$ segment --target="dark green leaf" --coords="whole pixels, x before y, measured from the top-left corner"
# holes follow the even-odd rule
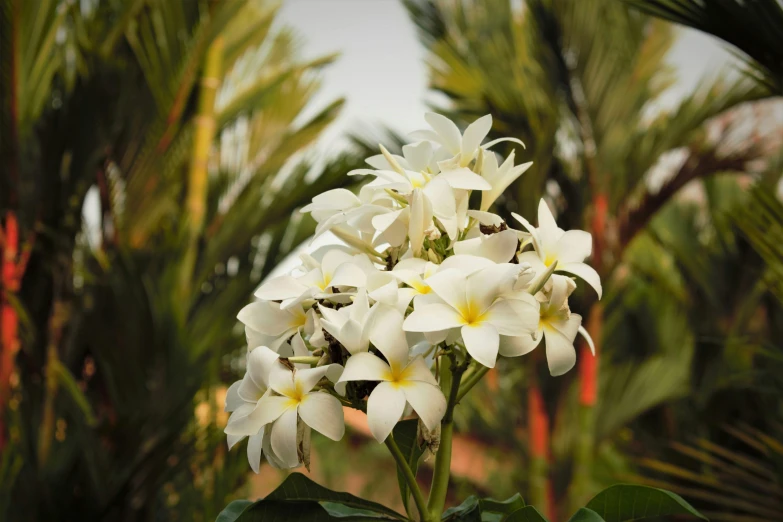
[[[505,518],[504,517],[503,522],[549,522],[532,506],[527,506],[523,508],[515,511]]]
[[[443,513],[442,518],[443,521],[475,522],[481,522],[481,513],[479,505],[479,499],[475,496],[470,496],[460,505],[448,509]]]
[[[641,520],[656,517],[676,515],[690,515],[706,520],[708,520],[678,495],[664,490],[645,486],[619,484],[608,488],[594,497],[586,507],[596,512],[607,522],[623,522]]]
[[[235,522],[331,522],[335,520],[321,505],[313,501],[296,502],[290,501],[273,501],[265,499],[257,502],[246,509]],[[358,521],[362,519],[358,518],[356,519],[341,519],[346,520]]]
[[[500,501],[490,498],[479,499],[479,505],[482,516],[482,521],[487,522],[492,522],[501,520],[503,515],[508,515],[526,506],[525,502],[519,493],[503,501]]]
[[[418,420],[414,419],[409,419],[398,423],[393,430],[393,435],[394,439],[404,456],[414,475],[416,475],[420,458],[424,451],[419,447],[417,434],[418,428]],[[398,468],[397,473],[398,481],[403,504],[407,513],[411,514],[409,509],[410,495],[410,490],[406,480]]]
[[[293,473],[275,490],[266,497],[263,501],[306,501],[335,503],[354,508],[383,514],[399,520],[407,520],[404,516],[380,504],[363,499],[347,493],[332,491],[314,482],[300,473]]]
[[[248,500],[235,500],[226,506],[217,517],[216,522],[235,522],[245,509],[253,503]]]
[[[381,520],[393,520],[370,510],[354,508],[341,504],[330,502],[322,502],[321,507],[330,515],[335,518],[341,519],[356,520],[356,517],[360,517],[364,519],[371,519],[376,521]]]
[[[394,520],[373,513],[361,510],[349,508],[332,503],[326,503],[322,505],[314,501],[277,501],[264,499],[253,504],[242,512],[236,522],[378,522]]]
[[[568,522],[605,522],[603,518],[594,511],[588,508],[580,508],[569,520]]]

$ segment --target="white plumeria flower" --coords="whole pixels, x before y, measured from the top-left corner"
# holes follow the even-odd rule
[[[597,272],[583,261],[591,255],[592,249],[592,239],[591,234],[585,231],[575,230],[564,231],[558,227],[546,203],[542,198],[538,208],[538,216],[539,224],[538,228],[533,227],[527,220],[517,214],[511,213],[530,233],[534,251],[523,252],[519,257],[520,262],[525,262],[530,264],[536,272],[542,273],[555,262],[558,262],[556,272],[568,272],[581,278],[595,289],[600,300],[602,294],[602,290],[600,278]]]
[[[455,255],[469,255],[487,258],[497,263],[508,263],[514,261],[519,245],[519,239],[517,233],[513,230],[507,229],[497,233],[487,235],[481,234],[477,237],[456,242],[453,247]]]
[[[314,197],[311,203],[302,208],[300,212],[305,213],[309,212],[318,223],[315,233],[314,238],[339,225],[346,225],[352,229],[371,234],[374,232],[371,222],[375,215],[386,213],[394,208],[394,200],[381,190],[370,186],[366,186],[361,188],[358,196],[346,189],[333,189]]]
[[[250,429],[243,429],[242,425],[247,423],[247,418],[256,408],[260,400],[268,390],[268,374],[279,355],[266,347],[258,347],[248,354],[246,373],[243,378],[230,386],[226,394],[225,411],[231,412],[228,423],[233,428],[240,427],[234,434],[227,434],[227,440],[229,449],[244,438],[249,437],[247,449],[248,461],[255,474],[259,472],[260,462],[265,431],[263,426],[254,432]]]
[[[256,407],[244,418],[242,423],[228,423],[225,432],[230,435],[241,435],[247,432],[257,432],[269,424],[271,451],[283,466],[289,468],[298,466],[300,461],[297,449],[297,423],[300,418],[309,427],[336,441],[341,439],[344,433],[344,416],[340,401],[327,393],[313,390],[316,385],[330,370],[329,366],[291,371],[280,364],[273,364],[268,377],[268,390],[258,401]]]
[[[344,346],[349,353],[354,354],[367,351],[369,347],[369,339],[372,314],[375,309],[370,307],[366,289],[360,289],[356,294],[353,304],[341,308],[337,310],[319,305],[319,309],[321,313],[321,324],[325,331],[331,335]]]
[[[323,259],[319,266],[313,268],[303,275],[298,277],[287,275],[276,277],[263,284],[255,294],[258,299],[270,301],[281,301],[281,308],[286,309],[308,300],[317,299],[329,299],[334,297],[333,289],[340,286],[355,287],[361,287],[366,286],[368,272],[374,270],[372,263],[366,255],[360,254],[353,256],[338,249],[333,249],[324,255]]]
[[[307,322],[307,315],[302,305],[295,305],[283,310],[279,303],[267,301],[255,301],[242,308],[236,318],[245,325],[249,347],[264,345],[275,351],[295,333],[304,327]]]
[[[482,142],[492,128],[492,119],[490,115],[486,115],[471,123],[466,129],[464,135],[460,132],[457,126],[449,119],[439,114],[433,113],[427,113],[424,118],[433,130],[416,131],[413,135],[418,138],[430,140],[439,143],[455,157],[459,167],[467,167],[476,156]]]
[[[430,294],[431,289],[427,282],[428,278],[435,274],[439,270],[440,266],[424,259],[416,258],[410,258],[399,261],[393,268],[391,274],[409,287],[400,289],[398,293],[402,294],[407,301],[406,306],[414,299],[414,306],[421,296]]]
[[[538,296],[541,303],[539,323],[534,337],[519,337],[505,339],[500,348],[501,355],[509,357],[524,355],[530,352],[540,344],[541,340],[545,338],[547,361],[551,375],[556,376],[563,375],[575,366],[576,358],[576,351],[573,345],[577,333],[582,333],[595,356],[595,350],[593,341],[581,324],[581,316],[570,312],[567,301],[568,297],[576,287],[575,283],[568,277],[553,275],[547,283],[545,292],[539,292]]]
[[[492,126],[492,115],[486,115],[476,120],[467,127],[464,133],[460,133],[459,129],[454,122],[444,116],[434,113],[427,113],[424,118],[433,130],[422,130],[414,132],[413,136],[419,139],[430,140],[440,144],[453,155],[453,161],[447,162],[456,167],[466,168],[473,159],[477,157],[480,148],[488,149],[499,142],[506,141],[512,141],[524,146],[522,142],[515,138],[501,138],[490,142],[481,147],[481,143],[488,134]],[[439,165],[442,171],[446,169],[444,163],[440,161]]]
[[[449,158],[449,153],[444,148],[434,149],[432,145],[429,141],[422,141],[417,143],[404,145],[402,148],[403,156],[388,154],[403,169],[431,176],[439,173],[438,161]],[[366,159],[366,163],[376,169],[381,170],[392,171],[397,167],[388,161],[386,154],[379,154]]]
[[[404,330],[418,332],[431,332],[458,329],[469,354],[483,366],[494,367],[498,353],[500,336],[528,336],[534,332],[538,321],[538,305],[533,297],[520,294],[518,298],[510,299],[502,297],[511,291],[522,267],[510,263],[496,264],[486,259],[469,256],[454,256],[446,260],[455,266],[461,265],[468,269],[448,268],[442,266],[440,271],[428,279],[429,285],[442,302],[429,304],[416,308],[404,323]]]
[[[379,442],[383,442],[403,415],[408,403],[429,430],[434,430],[442,419],[446,409],[446,400],[421,355],[409,360],[409,346],[402,328],[403,316],[393,308],[383,307],[378,312],[372,331],[371,339],[373,344],[383,355],[386,361],[369,352],[354,354],[348,361],[339,382],[360,381],[381,381],[370,394],[367,403],[367,414],[368,424],[372,434]]]
[[[506,160],[498,167],[497,159],[494,153],[485,154],[481,174],[492,186],[491,190],[482,192],[482,197],[480,206],[480,210],[484,211],[488,210],[501,194],[518,178],[532,166],[532,162],[528,162],[520,165],[514,166],[514,151],[512,151]]]

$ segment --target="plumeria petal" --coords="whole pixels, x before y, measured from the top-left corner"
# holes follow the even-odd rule
[[[447,404],[446,400],[442,392],[438,386],[428,383],[417,381],[411,381],[404,384],[401,388],[404,394],[405,399],[411,405],[422,421],[429,430],[434,430],[440,423],[445,413]]]
[[[547,363],[552,376],[559,376],[565,374],[574,367],[576,360],[576,353],[573,346],[573,342],[557,330],[553,328],[545,328],[544,333],[546,348]]]
[[[296,390],[300,393],[306,394],[310,392],[320,380],[326,376],[329,370],[329,365],[299,370],[294,373],[294,379]]]
[[[388,364],[375,355],[368,352],[363,352],[352,355],[348,360],[338,382],[361,381],[382,381],[389,379],[390,369]]]
[[[430,304],[414,311],[406,318],[403,324],[404,331],[419,332],[436,332],[458,327],[464,325],[464,320],[460,314],[452,307],[444,304]]]
[[[508,263],[513,259],[517,251],[519,241],[514,230],[505,230],[495,234],[487,236],[482,236],[472,239],[456,242],[454,245],[454,253],[458,255],[472,255],[486,258],[498,263]]]
[[[543,329],[534,337],[530,335],[512,336],[500,336],[499,350],[499,354],[505,357],[514,357],[528,354],[538,346],[543,338]]]
[[[377,307],[370,333],[370,340],[373,344],[385,357],[394,372],[401,371],[408,363],[409,346],[402,327],[403,323],[403,316],[395,309],[386,305]]]
[[[367,407],[367,419],[370,430],[375,439],[379,442],[383,442],[388,436],[401,417],[405,408],[406,400],[404,392],[398,387],[388,382],[381,382],[372,392],[368,398]]]
[[[492,125],[492,117],[488,114],[476,120],[467,127],[462,137],[461,147],[462,155],[461,163],[465,167],[475,156],[476,152],[480,145],[491,129]]]
[[[253,436],[249,437],[247,445],[247,455],[250,466],[254,473],[259,474],[264,435],[265,430],[263,428],[260,432]]]
[[[438,177],[445,179],[452,188],[456,189],[485,191],[483,190],[491,190],[492,187],[488,181],[466,167],[462,167],[442,172]]]
[[[484,321],[493,325],[500,334],[506,336],[512,336],[529,335],[533,333],[538,325],[539,319],[538,307],[528,301],[509,299],[495,302],[486,312],[483,317]]]
[[[415,356],[410,362],[404,370],[403,377],[406,381],[417,381],[431,384],[436,386],[437,382],[427,364],[421,356]],[[429,348],[429,343],[423,343]]]
[[[284,463],[287,468],[296,467],[299,463],[299,458],[297,450],[297,427],[298,415],[296,409],[289,409],[282,414],[278,420],[273,423],[271,430],[271,443],[272,449],[277,457]]]
[[[439,142],[451,152],[454,156],[460,152],[462,137],[458,127],[449,119],[439,114],[433,113],[425,113],[425,119],[437,134]]]
[[[299,407],[299,414],[301,418],[308,426],[329,438],[336,441],[340,440],[343,436],[345,431],[343,410],[339,401],[334,397],[326,393],[318,393],[308,393],[302,400]]]
[[[584,327],[580,325],[578,329],[578,333],[582,335],[587,343],[591,351],[593,356],[595,356],[596,352],[595,346],[592,338]]]
[[[588,265],[583,263],[569,263],[562,265],[558,265],[557,270],[570,273],[579,277],[582,279],[592,287],[593,287],[597,294],[600,300],[602,296],[602,287],[600,277],[594,269]]]
[[[458,310],[467,307],[467,279],[463,273],[455,269],[442,269],[428,279],[427,284],[431,287],[434,292],[449,305]],[[427,332],[432,330],[423,330]]]
[[[468,352],[476,361],[485,366],[491,368],[495,366],[499,348],[499,335],[497,329],[490,324],[466,325],[462,327],[461,334],[466,348]]]
[[[233,383],[228,389],[226,393],[225,403],[224,407],[224,411],[229,412],[233,412],[242,405],[245,401],[240,398],[238,391],[239,387],[242,382],[241,380]]]
[[[257,433],[265,425],[273,422],[292,407],[289,399],[285,397],[275,396],[268,395],[262,398],[257,405],[251,405],[251,410],[247,415],[241,416],[237,416],[238,410],[233,414],[226,426],[225,431],[227,434],[238,435],[252,435]]]

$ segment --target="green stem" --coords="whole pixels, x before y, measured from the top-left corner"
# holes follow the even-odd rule
[[[321,358],[317,356],[301,356],[297,357],[290,357],[286,359],[293,364],[309,364],[313,365],[318,363]]]
[[[429,520],[428,517],[427,504],[423,494],[419,487],[414,474],[405,457],[394,440],[393,434],[389,434],[385,442],[386,445],[397,464],[398,469],[401,471],[407,482],[420,515],[421,520],[424,522]]]
[[[467,377],[462,385],[459,390],[457,397],[456,402],[459,402],[489,371],[491,369],[482,365],[475,370]]]
[[[440,444],[436,456],[433,473],[433,477],[428,504],[430,520],[440,520],[445,504],[450,476],[450,469],[452,453],[453,421],[453,413],[458,400],[461,378],[467,366],[455,364],[455,361],[448,358],[441,358],[441,382],[450,388],[446,411],[441,424]]]

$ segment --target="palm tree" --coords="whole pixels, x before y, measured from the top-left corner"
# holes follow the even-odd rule
[[[585,2],[569,0],[528,0],[519,9],[506,0],[456,2],[405,0],[427,50],[431,88],[446,95],[450,103],[437,109],[464,123],[490,112],[493,116],[493,134],[518,136],[528,145],[523,157],[535,164],[499,201],[496,210],[506,217],[512,210],[532,218],[539,193],[546,192],[564,228],[587,228],[594,237],[593,264],[607,284],[603,306],[590,295],[581,295],[580,309],[588,312],[587,326],[603,347],[598,360],[587,354],[581,357],[578,382],[549,382],[542,402],[537,365],[520,374],[531,386],[528,401],[510,403],[528,410],[527,432],[529,496],[536,505],[553,505],[568,491],[575,506],[595,489],[594,481],[606,479],[609,462],[616,456],[605,453],[602,443],[647,410],[683,394],[690,377],[691,358],[687,349],[677,357],[665,357],[665,337],[646,344],[620,334],[618,328],[638,318],[625,304],[629,277],[648,264],[651,243],[659,250],[665,244],[651,227],[668,212],[683,189],[722,172],[746,177],[758,168],[752,161],[770,155],[770,135],[754,140],[736,130],[737,117],[730,112],[742,104],[771,96],[769,90],[746,79],[710,78],[671,109],[655,107],[677,77],[665,61],[676,35],[671,25],[640,15],[618,2]],[[651,313],[644,317],[653,329],[666,332],[665,323],[685,316],[664,299],[654,307],[650,290],[660,295],[660,287],[649,289],[646,294],[634,296],[649,300]],[[561,463],[551,470],[546,431],[555,431],[556,448]],[[636,387],[645,392],[644,401],[622,401]],[[626,410],[611,422],[604,415],[622,407]],[[575,402],[580,405],[567,423],[565,411]],[[597,360],[603,373],[610,372],[606,378],[598,378]],[[497,412],[515,411],[514,407],[497,407]],[[608,390],[614,379],[624,384]],[[500,422],[519,422],[516,416]],[[618,366],[617,358],[629,361]],[[683,253],[693,257],[698,250]],[[504,441],[518,447],[519,441]]]
[[[783,3],[779,0],[717,0],[708,2],[693,0],[624,0],[629,4],[648,14],[691,27],[719,38],[736,47],[744,56],[749,74],[759,82],[778,94],[783,93],[783,51],[779,46],[780,35],[783,28]]]
[[[3,0],[0,5],[2,113],[2,173],[0,180],[3,255],[0,402],[3,406],[0,487],[7,520],[212,520],[244,481],[246,466],[242,452],[226,453],[221,431],[223,382],[234,380],[241,340],[234,317],[267,272],[312,232],[313,224],[294,210],[316,194],[339,185],[356,160],[347,152],[316,173],[304,150],[337,115],[343,100],[333,101],[305,119],[302,113],[319,87],[318,71],[335,57],[300,61],[294,33],[274,25],[277,4],[253,0],[172,2],[167,0],[99,0],[84,2]]]

